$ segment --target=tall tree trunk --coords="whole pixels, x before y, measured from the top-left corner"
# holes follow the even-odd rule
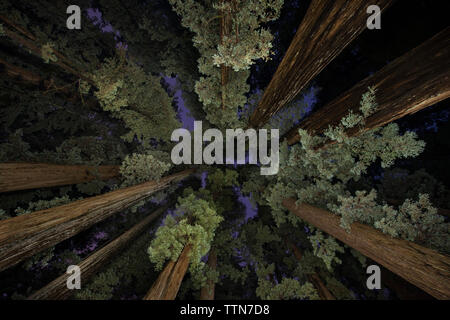
[[[41,163],[0,163],[0,192],[4,192],[20,190],[24,190],[38,188],[60,186],[81,183],[91,181],[96,179],[105,180],[118,176],[120,167],[115,165],[96,166],[78,165],[60,165]]]
[[[0,59],[0,65],[2,65],[2,73],[6,73],[9,77],[27,82],[34,85],[40,85],[43,81],[43,79],[38,75],[14,65],[9,63],[3,59],[1,57]]]
[[[291,145],[299,141],[298,128],[306,130],[311,134],[320,134],[331,125],[336,125],[350,110],[359,113],[361,95],[366,92],[369,85],[377,90],[376,99],[379,106],[377,111],[366,119],[366,123],[363,131],[373,129],[384,125],[406,115],[411,114],[445,99],[450,96],[450,27],[448,27],[435,36],[392,62],[376,73],[366,78],[322,108],[310,115],[296,127],[290,130],[286,135],[289,144]],[[353,128],[346,131],[348,135],[352,136],[359,133],[360,128]]]
[[[367,225],[355,222],[351,226],[351,232],[347,233],[340,225],[340,217],[325,210],[306,204],[295,205],[296,200],[292,198],[288,198],[283,201],[283,206],[297,216],[323,231],[338,239],[415,285],[438,299],[450,299],[450,257],[416,244],[412,242],[393,238]]]
[[[31,40],[35,41],[36,39],[33,35],[26,30],[20,26],[16,24],[12,21],[8,19],[8,18],[2,15],[0,15],[0,20],[1,20],[7,25],[16,30],[24,36],[30,39]]]
[[[166,211],[169,205],[165,205],[152,213],[130,229],[103,247],[86,258],[78,264],[81,274],[81,279],[82,283],[86,283],[92,275],[93,275],[112,258],[118,254],[122,248],[123,248],[144,231],[154,219]],[[47,285],[28,297],[28,300],[59,300],[68,299],[75,291],[67,288],[67,280],[69,276],[68,274],[63,274]]]
[[[272,116],[288,103],[317,75],[350,43],[365,29],[368,16],[366,10],[369,4],[363,0],[348,1],[344,0],[331,1],[327,0],[312,1],[305,16],[301,22],[294,38],[264,93],[262,98],[249,121],[249,126],[256,128],[263,126]],[[370,3],[372,5],[378,5],[382,11],[391,4],[392,0],[377,0]]]
[[[336,299],[333,295],[328,289],[323,282],[317,273],[312,273],[314,274],[308,275],[308,281],[312,283],[318,292],[321,299],[324,300],[336,300]],[[301,252],[297,246],[286,238],[285,240],[286,244],[292,251],[297,260],[300,262],[303,256]]]
[[[200,300],[214,300],[215,290],[215,284],[213,280],[208,280],[206,285],[201,289],[200,296]],[[214,249],[212,249],[209,254],[208,259],[207,265],[212,269],[215,270],[217,266],[217,257],[216,253]]]
[[[184,248],[177,261],[169,261],[169,262],[164,269],[160,274],[157,279],[143,299],[146,300],[173,300],[175,299],[179,289],[182,281],[189,266],[190,258],[190,253],[192,248],[190,244],[187,244]]]
[[[4,32],[6,36],[15,43],[25,49],[30,53],[42,58],[42,48],[35,38],[31,33],[24,29],[16,25],[11,21],[7,19],[6,20],[4,16],[0,16],[0,20],[4,22]],[[56,50],[52,50],[57,59],[54,63],[70,74],[74,75],[78,78],[82,79],[94,85],[93,80],[85,76],[82,71],[76,69],[76,68],[70,60],[62,54]]]
[[[162,178],[158,181],[152,181],[121,189],[97,196],[75,201],[68,204],[15,217],[0,221],[0,271],[12,266],[27,258],[76,234],[122,210],[139,202],[152,194],[169,186],[170,183],[180,181],[195,171],[190,169]]]
[[[221,10],[221,14],[220,37],[222,45],[225,37],[230,35],[232,25],[231,12],[226,10]],[[230,67],[223,65],[220,66],[221,72],[221,99],[222,109],[225,109],[226,95],[226,89],[229,77],[230,71]],[[222,3],[226,3],[226,0],[223,0]]]
[[[311,283],[312,283],[318,292],[321,299],[324,300],[336,300],[336,299],[333,295],[328,289],[325,285],[322,280],[317,273],[314,273],[310,275],[309,274],[308,278]]]
[[[86,97],[84,98],[75,85],[66,83],[57,78],[53,75],[48,79],[44,79],[39,75],[30,71],[9,63],[6,61],[0,58],[0,66],[5,74],[15,81],[19,81],[26,85],[37,86],[45,94],[50,91],[61,93],[69,101],[74,102],[80,102],[84,105],[94,110],[98,109],[100,110],[97,99],[93,97]]]

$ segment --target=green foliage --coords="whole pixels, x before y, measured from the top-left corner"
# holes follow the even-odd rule
[[[365,191],[357,192],[355,196],[343,197],[339,197],[340,206],[335,207],[335,212],[342,216],[341,221],[341,225],[349,231],[350,225],[353,221],[357,221],[372,225],[383,232],[392,236],[410,241],[415,241],[423,245],[449,253],[450,246],[449,239],[449,224],[444,222],[444,217],[437,214],[437,210],[431,205],[428,195],[420,194],[417,201],[406,199],[404,203],[397,209],[388,205],[380,205],[376,203],[377,192],[373,189],[368,195]]]
[[[97,88],[95,94],[104,110],[111,112],[112,116],[123,121],[130,130],[127,134],[121,137],[128,142],[132,142],[135,137],[142,142],[144,146],[149,146],[150,139],[162,140],[169,141],[172,131],[179,127],[175,112],[171,105],[171,100],[166,92],[162,87],[160,83],[160,78],[147,74],[140,66],[127,60],[124,52],[119,51],[118,55],[112,58],[108,58],[102,63],[101,67],[92,74],[92,78],[94,83]]]
[[[411,173],[407,170],[398,168],[392,168],[384,171],[382,180],[377,186],[378,197],[384,200],[390,204],[399,204],[407,199],[414,199],[418,198],[419,194],[428,194],[433,204],[441,208],[450,208],[450,190],[441,182],[429,174],[423,169],[421,169]]]
[[[337,257],[337,252],[343,253],[344,249],[333,237],[329,236],[325,236],[320,230],[316,229],[314,233],[308,237],[310,241],[314,251],[314,255],[322,259],[328,269],[328,270],[332,270],[333,263],[340,264],[342,263],[342,260]]]
[[[323,137],[310,135],[304,130],[299,130],[301,144],[294,145],[289,151],[286,144],[280,146],[280,170],[275,181],[270,184],[263,193],[268,205],[270,205],[275,222],[279,225],[287,221],[297,225],[300,219],[285,210],[280,202],[287,197],[297,196],[298,203],[307,203],[328,209],[333,209],[343,197],[348,197],[347,184],[351,181],[357,181],[369,166],[381,159],[381,167],[387,167],[392,165],[395,159],[416,156],[424,149],[424,143],[418,140],[414,132],[407,132],[401,136],[397,124],[390,124],[384,127],[360,133],[358,136],[348,137],[343,130],[358,126],[363,127],[366,117],[373,113],[377,107],[374,90],[370,89],[363,95],[360,104],[360,114],[351,113],[344,117],[339,125],[327,129]],[[343,248],[331,237],[326,237],[319,232],[309,236],[314,248],[314,253],[323,259],[328,268],[332,267],[332,261],[340,263],[335,252],[343,252]],[[357,209],[356,214],[365,217],[369,220],[375,218],[368,206],[363,209]],[[344,228],[351,220],[351,213],[346,212],[342,221]],[[337,143],[322,149],[316,149],[330,140]],[[318,242],[321,246],[316,246],[313,242]]]
[[[201,257],[207,254],[214,236],[214,231],[223,219],[221,216],[217,215],[215,208],[212,204],[202,199],[198,199],[192,192],[190,195],[178,199],[177,213],[174,217],[169,214],[164,221],[164,225],[157,229],[155,238],[151,243],[148,252],[151,261],[156,264],[156,270],[161,270],[165,261],[169,259],[173,261],[177,260],[183,249],[188,244],[192,245],[190,260],[190,268],[191,273],[201,273],[205,263],[201,262]]]
[[[350,251],[353,256],[357,259],[364,268],[366,268],[367,264],[367,258],[358,251],[352,248],[351,247]]]
[[[266,267],[259,265],[256,272],[258,277],[258,286],[256,290],[256,295],[263,300],[280,300],[299,299],[318,300],[319,298],[318,293],[311,283],[307,282],[305,284],[301,285],[297,280],[288,278],[283,278],[280,283],[275,283],[266,279],[268,277],[273,274],[275,266],[272,264]]]
[[[33,37],[23,36],[39,50],[31,50],[12,37],[4,37],[6,50],[0,58],[45,80],[38,87],[7,76],[0,78],[1,94],[0,122],[3,136],[0,146],[0,162],[15,161],[94,165],[121,164],[122,181],[95,181],[69,186],[0,194],[0,220],[69,203],[79,198],[159,179],[171,170],[169,139],[172,131],[180,126],[175,110],[175,93],[180,94],[195,120],[206,120],[204,127],[216,126],[221,129],[243,127],[260,100],[263,92],[249,93],[250,68],[260,59],[270,60],[273,38],[266,23],[278,19],[283,0],[196,1],[192,0],[142,1],[99,0],[94,2],[103,16],[102,24],[93,25],[83,10],[83,32],[67,32],[65,11],[69,2],[65,0],[57,3],[42,0],[33,2],[3,1],[0,5],[0,15],[7,16],[16,26],[0,24],[0,37],[5,35],[6,28],[20,35],[26,29]],[[365,132],[366,119],[377,110],[376,91],[371,87],[361,98],[359,111],[351,111],[337,124],[314,136],[300,129],[301,143],[290,148],[284,143],[280,149],[280,173],[275,176],[261,176],[257,166],[239,166],[233,170],[202,167],[208,174],[205,188],[197,189],[198,181],[188,178],[182,192],[175,184],[157,193],[102,223],[99,227],[113,237],[140,220],[140,208],[149,201],[161,202],[171,194],[182,194],[175,212],[169,214],[156,232],[144,232],[75,294],[75,299],[137,299],[147,292],[167,260],[176,260],[187,243],[192,245],[189,273],[184,279],[178,298],[193,298],[209,279],[216,283],[216,298],[319,299],[318,295],[308,278],[317,273],[337,299],[352,299],[356,296],[346,288],[348,276],[363,284],[366,257],[306,223],[283,208],[282,200],[289,197],[332,211],[341,217],[341,227],[349,231],[353,222],[362,222],[391,236],[419,243],[445,253],[449,252],[449,226],[434,207],[450,208],[449,191],[445,186],[422,170],[411,173],[401,169],[389,169],[397,159],[418,156],[425,146],[413,132],[402,132],[395,123]],[[51,271],[65,272],[67,264],[78,264],[82,258],[71,249],[50,247],[28,259],[21,265],[27,270],[41,269],[44,280]],[[273,116],[265,128],[279,128],[282,135],[304,116],[309,106],[296,96],[281,112]],[[243,193],[252,195],[251,199],[258,208],[258,215],[248,221],[237,195],[239,184]],[[200,260],[213,251],[217,254],[219,264],[214,270]],[[383,171],[381,180],[374,182],[364,175],[380,164]],[[290,251],[287,239],[301,248],[301,260]],[[13,298],[22,299],[29,295],[31,287],[14,294]],[[120,34],[101,31],[109,22]],[[92,7],[91,1],[79,0],[80,8]],[[115,49],[117,41],[124,41],[128,46]],[[166,76],[175,78],[176,86],[169,85]],[[222,19],[229,23],[229,29],[221,30]],[[352,137],[345,135],[349,128],[358,134]],[[315,94],[319,88],[311,87],[311,92]]]
[[[95,276],[95,278],[89,285],[78,292],[76,292],[75,297],[82,300],[108,300],[112,298],[114,294],[112,294],[114,287],[118,284],[120,279],[118,274],[113,271],[110,267],[108,269]]]
[[[229,128],[242,127],[244,123],[237,118],[237,109],[243,107],[247,100],[245,95],[250,88],[246,82],[249,76],[249,68],[258,58],[269,59],[272,37],[268,30],[260,27],[262,23],[276,19],[279,15],[280,9],[283,1],[257,1],[209,2],[170,0],[173,9],[182,19],[181,24],[194,33],[192,41],[202,57],[198,61],[198,70],[203,76],[195,83],[195,90],[206,113],[206,119],[219,128]],[[231,20],[231,31],[229,35],[225,34],[221,37],[220,16],[229,15]],[[234,69],[229,74],[226,84],[222,83],[221,65]]]
[[[77,190],[81,193],[88,195],[95,195],[100,194],[104,187],[108,185],[105,181],[98,180],[94,180],[89,182],[78,184],[76,186]]]
[[[292,274],[294,276],[305,281],[308,280],[308,276],[313,274],[317,272],[317,270],[328,271],[332,271],[327,268],[322,258],[318,257],[310,250],[307,250],[302,253],[301,261],[299,261],[293,256],[290,257],[294,263],[294,266]],[[317,246],[316,242],[313,246],[313,250]]]
[[[338,213],[341,217],[341,226],[349,232],[351,223],[355,221],[359,221],[369,225],[373,225],[375,221],[381,220],[384,214],[375,208],[376,204],[375,200],[377,195],[375,190],[373,190],[368,194],[364,191],[357,191],[355,197],[338,197],[338,201],[340,202],[340,207],[335,207],[334,212]]]
[[[0,13],[5,16],[17,26],[23,30],[28,30],[36,39],[36,45],[42,48],[45,46],[48,53],[52,54],[53,49],[57,51],[67,58],[70,63],[70,67],[80,71],[80,75],[83,71],[95,70],[98,62],[102,54],[109,54],[114,51],[115,45],[113,35],[106,33],[102,33],[98,27],[90,23],[83,23],[83,32],[77,32],[67,33],[66,23],[67,15],[60,12],[65,13],[67,8],[71,3],[65,0],[56,2],[46,1],[22,3],[18,3],[13,1],[4,1],[0,8]],[[76,4],[83,8],[89,8],[90,2],[86,0],[81,0]],[[82,20],[89,21],[86,10],[82,10]],[[49,62],[54,61],[52,57],[49,57]],[[47,57],[41,57],[45,60]]]
[[[208,172],[206,187],[200,189],[194,193],[193,188],[185,188],[183,191],[183,197],[195,194],[199,198],[209,202],[214,205],[217,215],[222,216],[224,220],[216,229],[209,253],[210,255],[213,250],[216,254],[219,262],[215,269],[211,269],[208,265],[199,264],[198,271],[192,272],[183,283],[179,295],[182,299],[191,290],[197,291],[207,285],[207,281],[211,280],[219,286],[222,286],[230,283],[243,285],[250,271],[248,267],[235,266],[236,250],[243,247],[242,239],[235,236],[239,229],[242,219],[235,210],[235,194],[233,189],[238,183],[237,179],[238,175],[236,171],[227,169],[223,170],[219,169],[213,169]]]
[[[301,220],[297,216],[287,213],[281,203],[286,197],[292,196],[296,195],[290,187],[280,183],[278,184],[271,185],[264,194],[267,195],[265,199],[267,203],[272,209],[272,213],[277,226],[279,226],[284,223],[289,222],[296,226]]]
[[[72,250],[66,249],[58,255],[58,259],[52,263],[52,266],[60,273],[65,273],[67,270],[68,265],[76,265],[81,262],[81,258],[74,252]]]
[[[41,51],[42,59],[43,59],[45,63],[55,62],[59,60],[58,59],[55,54],[53,48],[54,48],[54,44],[50,43],[46,43],[46,44],[42,46]]]
[[[208,183],[208,190],[214,193],[224,192],[224,189],[233,186],[238,185],[238,174],[235,170],[226,169],[223,171],[219,169],[215,169],[210,172],[207,177]]]
[[[96,137],[90,136],[83,136],[81,137],[75,137],[66,139],[60,146],[56,148],[56,152],[50,151],[45,151],[37,156],[43,161],[55,163],[68,164],[87,164],[91,165],[110,164],[115,164],[121,161],[125,155],[126,150],[124,146],[120,144],[116,144],[112,139],[103,139],[101,140]]]
[[[121,161],[125,154],[125,150],[124,146],[120,144],[116,144],[111,140],[100,140],[93,136],[69,137],[53,150],[44,149],[40,152],[33,152],[29,143],[23,140],[23,131],[20,129],[8,136],[8,141],[4,143],[0,144],[0,161],[18,161],[16,160],[61,164],[99,165],[104,164],[114,164]]]
[[[127,155],[121,165],[120,172],[124,180],[122,184],[124,187],[133,185],[153,180],[159,180],[171,167],[171,163],[168,155],[160,151],[152,151],[145,154],[137,154]]]
[[[36,254],[24,261],[23,266],[26,270],[31,270],[32,267],[37,265],[41,267],[42,268],[48,266],[50,261],[54,256],[54,247],[50,247],[50,248],[44,250]]]
[[[236,254],[236,250],[242,249],[244,245],[242,237],[233,237],[233,233],[240,227],[237,226],[226,226],[222,223],[214,238],[213,245],[221,262],[217,266],[218,273],[224,277],[224,279],[220,281],[217,279],[221,285],[230,282],[240,283],[242,286],[250,273],[248,266],[241,267],[234,264],[234,258]]]
[[[277,242],[281,240],[279,236],[274,233],[273,229],[269,226],[265,225],[260,221],[249,221],[242,227],[240,237],[242,242],[245,243],[247,254],[249,261],[264,261],[265,253],[264,246],[269,243],[273,242]]]
[[[151,286],[152,281],[156,280],[157,274],[153,271],[154,266],[148,258],[147,249],[148,244],[154,236],[153,228],[144,232],[133,241],[121,252],[112,258],[113,259],[96,274],[92,277],[86,285],[82,285],[81,289],[75,293],[75,298],[82,300],[124,299],[123,295],[132,293],[137,296],[133,298],[141,297],[146,293]],[[135,219],[132,219],[126,224],[131,226],[139,221],[139,214]],[[126,225],[120,229],[128,228]]]
[[[365,173],[369,165],[373,164],[377,159],[381,159],[382,166],[390,166],[396,158],[416,156],[423,150],[424,142],[416,140],[416,135],[410,131],[401,136],[398,131],[398,126],[393,124],[363,133],[355,137],[334,134],[342,129],[329,129],[326,134],[329,137],[310,136],[305,130],[298,130],[301,137],[301,143],[287,150],[286,145],[282,146],[280,152],[280,171],[277,178],[277,183],[265,193],[268,201],[276,210],[280,202],[273,192],[275,188],[284,188],[286,194],[289,189],[296,193],[299,201],[326,207],[329,204],[336,203],[338,195],[346,195],[346,183],[351,180],[358,180],[362,173]],[[341,143],[329,146],[324,149],[316,150],[316,147],[325,142],[328,138],[341,141]],[[366,97],[366,100],[373,100]]]
[[[35,202],[30,202],[27,209],[25,209],[18,207],[15,211],[16,215],[28,214],[36,211],[48,209],[54,207],[59,206],[70,203],[71,202],[75,200],[70,198],[66,195],[61,197],[56,197],[50,200],[39,200]]]

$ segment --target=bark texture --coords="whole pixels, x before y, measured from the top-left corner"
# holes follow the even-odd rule
[[[368,16],[366,10],[368,5],[367,1],[361,0],[348,1],[344,0],[331,1],[327,0],[312,1],[287,51],[265,91],[261,100],[249,121],[249,126],[255,128],[261,127],[277,112],[294,98],[317,75],[350,43],[365,29]],[[382,11],[391,4],[392,0],[377,0],[370,3],[372,5],[378,5]]]
[[[298,132],[299,128],[306,130],[311,134],[319,134],[329,127],[338,124],[342,118],[351,110],[359,114],[360,99],[370,85],[376,90],[376,100],[378,104],[378,110],[366,119],[366,123],[363,129],[357,128],[350,129],[345,132],[350,136],[382,126],[406,115],[414,113],[445,99],[450,97],[450,27],[448,27],[435,36],[392,62],[376,73],[366,78],[319,110],[310,115],[296,127],[290,130],[286,135],[287,140],[290,145],[297,143],[300,139]]]
[[[200,300],[214,300],[215,288],[215,284],[213,280],[208,280],[206,286],[201,289],[200,296]],[[216,269],[217,265],[217,256],[214,250],[215,249],[212,249],[209,254],[207,263],[210,268],[214,270]]]
[[[409,241],[393,238],[367,225],[355,222],[351,226],[351,232],[347,233],[340,225],[340,217],[320,208],[305,204],[295,205],[296,200],[292,198],[288,198],[283,201],[283,205],[291,212],[307,222],[345,243],[371,259],[382,265],[396,274],[438,299],[450,299],[450,257],[447,256]]]
[[[175,299],[179,289],[182,281],[189,266],[190,258],[190,252],[192,248],[190,244],[187,244],[184,248],[177,261],[169,261],[169,262],[159,276],[149,291],[144,298],[144,300],[173,300]]]
[[[86,281],[104,266],[105,266],[108,261],[115,256],[127,245],[147,228],[151,222],[155,220],[161,214],[166,211],[169,206],[165,205],[152,213],[130,229],[103,247],[86,258],[78,264],[81,274],[81,283],[86,283]],[[75,291],[67,288],[67,281],[70,274],[64,274],[28,297],[28,300],[59,300],[68,299]]]
[[[76,165],[61,165],[41,163],[0,163],[0,192],[23,190],[38,188],[60,186],[88,182],[96,179],[105,180],[119,176],[119,166],[113,165],[98,166]]]
[[[190,169],[162,178],[158,181],[151,181],[86,199],[75,201],[65,205],[18,216],[0,221],[0,271],[12,266],[29,257],[41,251],[73,236],[78,233],[122,210],[139,202],[152,194],[169,186],[170,183],[180,181],[195,171]]]

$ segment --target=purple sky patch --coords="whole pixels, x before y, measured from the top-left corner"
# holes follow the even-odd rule
[[[182,127],[190,131],[194,131],[194,123],[195,119],[192,116],[189,110],[186,106],[182,96],[182,91],[180,87],[178,82],[177,77],[172,77],[164,76],[165,82],[169,85],[169,89],[174,93],[173,97],[176,99],[178,110],[178,117],[182,123]]]

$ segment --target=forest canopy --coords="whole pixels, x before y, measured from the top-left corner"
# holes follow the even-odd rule
[[[250,0],[79,0],[81,29],[67,29],[69,1],[7,1],[0,3],[0,300],[19,299],[133,299],[250,299],[275,300],[450,299],[449,175],[448,98],[450,94],[450,35],[440,2],[374,0],[382,10],[382,28],[368,31],[365,1]],[[182,129],[194,140],[194,125],[201,122],[204,130],[215,129],[215,161],[197,163],[198,150],[189,139],[189,162],[175,161],[171,154],[177,144],[172,133]],[[228,154],[229,130],[266,131],[270,134],[258,135],[258,147],[265,146],[263,159],[245,140],[231,140],[233,157]],[[82,281],[80,290],[67,290],[67,267],[81,266]],[[384,275],[381,288],[367,287],[367,266],[378,265]],[[275,174],[262,174],[277,149]],[[205,148],[212,139],[199,146]]]

